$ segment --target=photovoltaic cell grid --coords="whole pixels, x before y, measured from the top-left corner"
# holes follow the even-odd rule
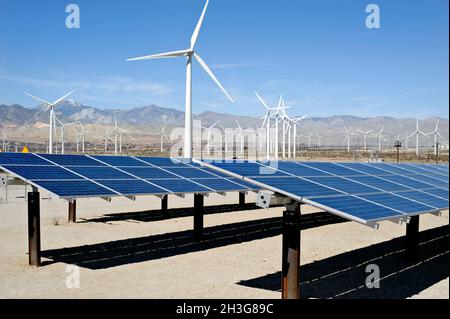
[[[449,166],[441,165],[409,164],[335,163],[309,162],[287,162],[283,161],[267,163],[248,161],[225,162],[215,161],[201,164],[207,167],[232,174],[232,176],[254,183],[262,188],[270,190],[339,215],[365,224],[374,223],[381,220],[403,218],[413,215],[437,212],[449,208]]]
[[[10,173],[36,186],[44,189],[62,198],[105,197],[201,193],[250,191],[258,188],[254,185],[218,172],[210,170],[188,160],[163,158],[101,156],[73,155],[52,155],[5,153],[0,153],[0,169]]]

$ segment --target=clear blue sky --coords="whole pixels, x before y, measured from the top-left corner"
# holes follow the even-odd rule
[[[236,100],[234,104],[229,103],[198,65],[194,64],[194,113],[207,110],[247,115],[260,115],[263,111],[252,93],[256,90],[274,105],[278,95],[283,93],[293,113],[313,116],[348,115],[365,116],[426,117],[436,115],[448,118],[449,95],[448,0],[365,0],[212,0],[199,39],[197,50]],[[18,0],[0,0],[0,103],[33,106],[37,104],[24,95],[24,90],[52,101],[75,87],[81,89],[73,97],[82,103],[102,108],[127,108],[152,104],[184,110],[185,61],[181,59],[133,62],[125,62],[126,58],[186,48],[204,4],[204,0],[73,0],[81,8],[81,29],[71,31],[65,27],[66,7],[71,1],[53,0],[28,1]],[[365,27],[366,5],[377,2],[381,9],[381,30],[370,30]]]

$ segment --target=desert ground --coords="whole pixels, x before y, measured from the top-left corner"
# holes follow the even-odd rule
[[[205,240],[200,243],[194,242],[192,236],[192,196],[169,198],[169,211],[166,216],[161,216],[159,199],[155,197],[143,197],[136,200],[114,199],[109,203],[100,199],[77,200],[78,223],[72,225],[67,222],[67,202],[57,199],[47,199],[49,194],[41,193],[41,232],[43,267],[37,268],[28,266],[27,245],[27,205],[23,197],[24,187],[14,186],[9,189],[9,203],[0,205],[0,298],[223,298],[227,299],[242,298],[280,298],[281,242],[281,219],[283,206],[265,210],[257,209],[251,204],[255,199],[255,194],[248,194],[246,208],[237,208],[238,194],[212,195],[204,200],[208,206],[205,218]],[[441,217],[430,215],[421,217],[420,257],[415,261],[408,261],[404,255],[404,242],[405,226],[383,221],[378,231],[353,222],[349,222],[307,206],[302,206],[301,293],[303,298],[449,298],[449,227],[448,210]],[[369,264],[379,265],[381,280],[379,289],[365,288],[366,268]],[[66,283],[73,270],[69,265],[79,265],[80,288],[67,288]]]

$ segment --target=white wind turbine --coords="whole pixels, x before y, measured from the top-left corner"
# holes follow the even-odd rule
[[[208,66],[200,56],[195,53],[195,47],[204,18],[209,4],[209,0],[207,0],[204,8],[193,34],[191,38],[190,48],[184,50],[152,55],[129,59],[127,61],[147,60],[168,58],[183,57],[187,57],[186,74],[186,95],[185,118],[184,150],[184,158],[192,158],[193,134],[192,103],[192,59],[194,58],[217,85],[231,102],[234,102],[231,97],[216,77]]]
[[[438,118],[437,123],[435,129],[431,132],[426,135],[430,136],[433,135],[434,137],[434,155],[437,155],[438,153],[438,138],[441,138],[442,141],[444,141],[444,139],[440,132],[439,131],[439,127],[440,121]]]
[[[104,140],[104,153],[107,154],[108,149],[108,145],[109,141],[112,141],[111,136],[111,128],[108,128],[105,134],[106,135],[101,136]],[[78,151],[78,138],[77,140],[77,153]]]
[[[244,137],[245,139],[244,133],[247,132],[254,132],[253,130],[247,129],[244,130],[241,126],[237,119],[235,120],[236,122],[238,127],[240,134],[239,132],[240,138],[240,142],[241,154],[244,154],[244,150],[245,142]]]
[[[346,137],[344,141],[345,142],[347,142],[347,151],[350,152],[351,144],[351,136],[354,135],[358,135],[355,133],[353,133],[348,130],[346,126],[344,126],[345,132],[346,133]]]
[[[201,126],[201,128],[207,131],[207,155],[211,155],[211,139],[212,135],[211,132],[217,124],[219,124],[220,121],[218,121],[209,127],[205,127]]]
[[[378,138],[378,147],[380,152],[382,149],[382,143],[383,141],[386,142],[386,140],[383,135],[384,130],[384,126],[379,132],[374,135],[374,136]]]
[[[419,121],[420,120],[416,119],[416,130],[407,137],[409,138],[415,135],[416,137],[416,154],[418,157],[419,153],[419,135],[424,135],[422,136],[428,137],[427,134],[426,134],[419,129]]]
[[[61,133],[61,154],[65,154],[65,136],[66,128],[77,124],[79,124],[75,122],[71,123],[67,123],[67,124],[63,122],[55,115],[54,118],[55,118],[55,122],[58,122],[60,127]]]
[[[271,159],[270,158],[270,147],[271,143],[270,136],[270,131],[271,125],[270,120],[272,115],[272,111],[277,110],[277,108],[270,108],[261,96],[256,92],[255,93],[255,94],[266,110],[266,115],[262,118],[264,121],[262,125],[262,128],[266,127],[266,152],[267,160]]]
[[[306,114],[301,117],[296,118],[292,119],[291,120],[293,127],[293,150],[292,154],[294,158],[296,157],[297,153],[297,127],[301,121],[302,121],[307,118],[308,115]]]
[[[363,135],[363,143],[364,147],[363,145],[365,152],[367,149],[367,137],[374,132],[372,131],[374,130],[370,130],[365,132],[359,129],[358,131]]]
[[[63,101],[69,96],[78,90],[76,89],[75,89],[64,96],[56,100],[52,103],[51,103],[40,98],[32,95],[28,93],[24,93],[27,95],[32,98],[45,104],[50,112],[49,119],[49,137],[48,152],[49,154],[53,154],[53,132],[55,124],[54,121],[54,109],[57,105]]]
[[[79,127],[80,125],[81,131],[79,132],[77,132],[77,152],[79,152],[79,148],[80,136],[81,138],[81,151],[83,155],[85,152],[85,138],[87,134],[92,134],[92,132],[85,129],[85,128],[81,122],[78,122]]]
[[[2,151],[5,152],[6,152],[6,148],[8,144],[9,144],[7,140],[8,136],[7,131],[3,128],[1,132],[2,146]]]
[[[169,140],[171,140],[165,132],[167,125],[166,121],[164,121],[164,124],[161,130],[161,131],[156,134],[152,134],[150,135],[156,136],[160,136],[160,152],[163,153],[164,151],[164,139]]]

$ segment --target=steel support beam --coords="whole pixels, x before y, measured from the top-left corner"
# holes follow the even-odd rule
[[[419,226],[420,216],[416,215],[418,216],[412,216],[409,222],[406,227],[406,254],[408,259],[415,259],[418,257],[419,243]]]
[[[300,225],[300,218],[301,212],[300,207],[300,203],[296,202],[291,204],[286,204],[286,210],[283,214],[283,227],[282,250],[282,299],[299,299],[300,297],[299,281],[300,277],[300,240],[301,236]]]
[[[202,240],[203,236],[204,220],[204,195],[200,194],[194,194],[194,239],[198,241]]]
[[[76,223],[76,200],[72,200],[74,201],[69,201],[68,214],[68,222],[71,223]]]
[[[28,192],[28,242],[29,266],[41,266],[41,254],[40,231],[40,195],[38,191],[34,189],[33,192]]]
[[[239,195],[239,205],[240,207],[244,207],[245,205],[245,199],[246,193],[244,192],[240,192]]]
[[[168,212],[168,195],[163,195],[161,199],[161,211],[164,215],[165,214]]]

